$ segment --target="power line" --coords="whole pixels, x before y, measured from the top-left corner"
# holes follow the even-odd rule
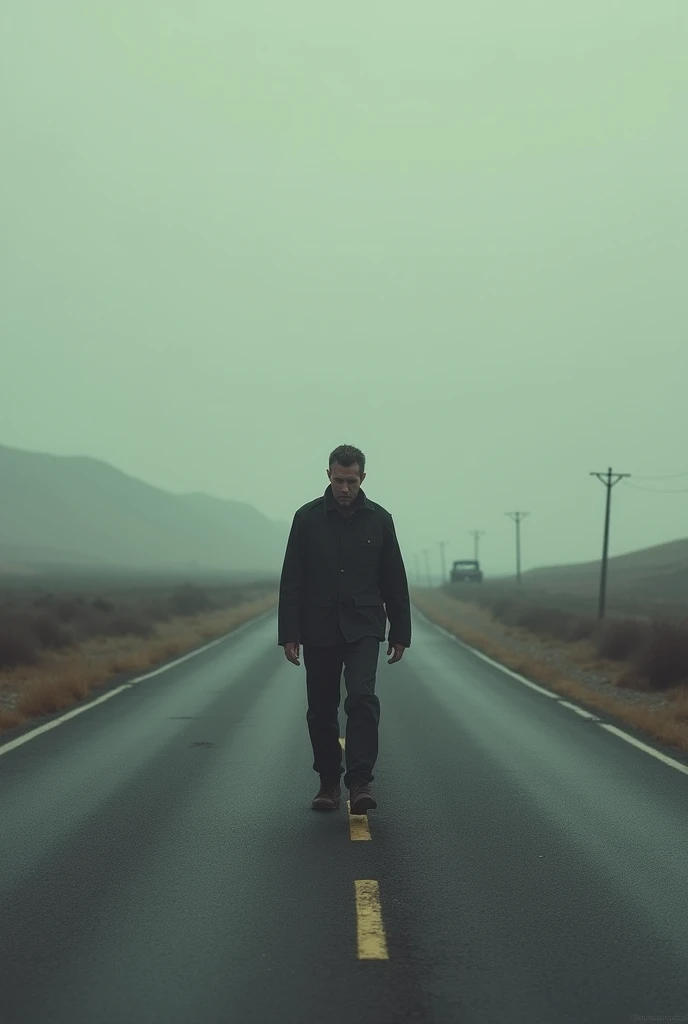
[[[688,476],[688,471],[683,471],[678,473],[654,476],[639,476],[635,474],[633,475],[634,479],[645,480],[645,481],[660,480],[674,479]]]
[[[598,618],[602,620],[605,614],[607,579],[607,571],[610,525],[611,499],[612,488],[620,481],[631,475],[626,473],[613,473],[611,466],[606,473],[593,472],[589,474],[596,477],[602,482],[606,489],[605,517],[604,524],[603,547],[600,581],[598,611]]]
[[[482,530],[472,530],[468,533],[473,536],[474,540],[474,557],[476,561],[479,561],[479,550],[480,538],[484,535],[486,531]]]
[[[511,513],[504,513],[515,521],[516,529],[516,577],[517,583],[521,584],[521,552],[520,527],[521,521],[531,513],[528,512],[519,511]]]
[[[628,483],[624,481],[624,486],[650,493],[665,494],[673,494],[688,493],[688,488],[682,488],[676,489],[672,488],[668,489],[664,488],[651,488]]]
[[[446,581],[446,570],[445,551],[446,541],[438,541],[441,553],[441,576],[442,586]]]

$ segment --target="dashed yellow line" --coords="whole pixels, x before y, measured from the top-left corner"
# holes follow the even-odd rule
[[[366,840],[371,840],[371,835],[369,829],[367,814],[355,815],[351,813],[350,803],[347,799],[347,806],[349,817],[350,838],[355,841]]]
[[[389,956],[380,903],[379,884],[374,880],[355,880],[355,890],[357,925],[357,950],[358,960],[388,960]],[[350,801],[347,801],[350,835],[352,841],[371,841],[367,814],[355,815],[351,813]],[[339,741],[341,748],[345,751],[345,738],[340,736]]]
[[[374,880],[355,880],[357,923],[357,937],[358,959],[373,960],[389,960],[386,937],[382,917],[378,882]]]
[[[356,841],[362,841],[371,840],[371,835],[369,830],[367,814],[361,815],[351,815],[350,801],[347,800],[347,806],[349,819],[350,839]],[[340,736],[339,741],[343,751],[345,748],[345,739]]]

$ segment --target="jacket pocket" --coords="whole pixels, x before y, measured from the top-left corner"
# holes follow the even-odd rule
[[[360,561],[360,565],[364,568],[369,570],[374,569],[379,565],[382,547],[382,539],[374,537],[362,539],[357,545],[356,556]]]

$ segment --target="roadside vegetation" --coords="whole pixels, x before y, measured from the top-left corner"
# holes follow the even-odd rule
[[[655,608],[650,616],[640,614],[641,602],[637,604],[638,614],[631,616],[614,613],[601,625],[594,614],[590,602],[560,595],[557,603],[551,603],[540,594],[526,590],[521,592],[513,585],[484,585],[478,589],[447,585],[441,589],[448,596],[458,600],[470,600],[488,610],[494,619],[506,625],[527,630],[536,635],[570,643],[586,640],[600,657],[626,663],[629,671],[627,682],[634,682],[638,689],[662,691],[688,681],[688,618],[671,614],[670,610],[662,614]]]
[[[102,583],[95,589],[79,588],[56,580],[51,587],[8,585],[0,590],[0,732],[21,725],[28,719],[68,707],[118,675],[150,669],[226,633],[276,604],[277,584],[273,580],[188,583],[136,581]]]
[[[447,585],[437,589],[415,589],[414,602],[428,617],[464,641],[524,675],[615,715],[653,736],[684,751],[688,750],[688,618],[668,613],[660,614],[655,606],[651,615],[624,615],[616,612],[600,625],[589,600],[562,595],[558,598],[512,584]],[[606,695],[576,679],[573,669],[583,667],[600,672],[614,684]],[[613,693],[615,688],[660,697],[662,701],[631,704]],[[554,647],[571,661],[570,675],[554,667],[550,653]],[[474,620],[468,625],[467,607],[475,606],[485,613],[482,626]],[[530,638],[540,644],[522,645],[520,654],[509,640]]]

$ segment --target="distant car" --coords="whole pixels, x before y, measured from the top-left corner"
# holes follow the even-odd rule
[[[483,573],[480,568],[479,562],[474,560],[459,560],[453,562],[450,578],[451,582],[460,582],[483,583]]]

